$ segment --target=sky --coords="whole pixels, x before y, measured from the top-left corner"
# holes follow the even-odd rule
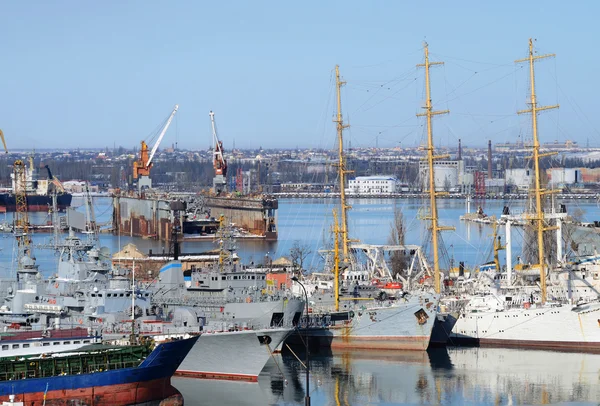
[[[516,115],[517,110],[526,108],[529,85],[527,66],[515,64],[514,60],[527,57],[528,38],[534,38],[538,54],[555,53],[556,57],[536,63],[536,84],[539,105],[560,104],[560,108],[539,115],[541,141],[569,140],[600,147],[600,116],[597,112],[599,53],[595,50],[600,2],[584,1],[573,4],[563,1],[456,1],[411,2],[395,1],[213,1],[111,1],[95,2],[34,0],[26,2],[0,1],[1,28],[0,123],[10,149],[136,147],[143,139],[150,139],[177,103],[180,108],[161,145],[204,150],[211,142],[209,111],[213,109],[224,148],[334,148],[336,135],[332,119],[336,110],[334,68],[337,63],[346,85],[342,89],[342,111],[349,126],[344,139],[354,147],[406,147],[419,145],[425,139],[424,120],[416,117],[424,102],[424,71],[414,66],[423,62],[423,42],[427,41],[432,61],[445,61],[444,65],[431,69],[432,102],[436,110],[450,110],[450,114],[434,119],[435,145],[454,147],[460,137],[466,147],[531,137],[531,118]]]

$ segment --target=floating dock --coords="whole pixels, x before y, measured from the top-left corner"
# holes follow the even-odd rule
[[[118,234],[154,239],[169,242],[174,221],[179,221],[179,225],[183,230],[184,222],[184,217],[181,212],[185,210],[185,202],[175,194],[158,196],[140,196],[117,195],[113,196],[113,233]],[[203,206],[214,217],[225,216],[228,222],[232,223],[242,232],[238,238],[259,238],[268,241],[276,241],[278,237],[276,212],[278,207],[278,202],[276,198],[264,195],[258,196],[228,196],[223,197],[219,196],[202,196]],[[176,211],[180,211],[180,215],[176,215]]]

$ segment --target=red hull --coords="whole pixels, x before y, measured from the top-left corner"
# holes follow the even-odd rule
[[[179,370],[178,370],[177,370],[174,375],[175,376],[185,377],[189,378],[210,379],[224,380],[239,381],[254,382],[258,382],[258,375],[238,374],[231,374],[208,372]]]
[[[514,340],[492,339],[474,339],[468,340],[452,338],[451,339],[460,343],[466,342],[465,343],[478,345],[482,347],[489,347],[522,348],[526,348],[548,350],[568,351],[579,352],[600,353],[600,342],[571,342],[549,341]]]
[[[27,210],[29,212],[48,212],[50,208],[51,207],[46,204],[42,205],[29,205],[28,203]],[[0,212],[16,212],[16,206],[1,206],[2,208]],[[69,206],[59,205],[58,204],[57,209],[60,211],[65,211],[68,207]]]
[[[78,406],[122,406],[134,404],[142,404],[168,406],[183,405],[183,400],[179,392],[171,385],[169,377],[149,381],[136,383],[66,390],[49,390],[46,395],[45,406],[64,406],[74,404],[75,399]],[[22,402],[28,406],[44,406],[44,392],[17,394],[16,392],[14,402]],[[9,401],[8,396],[0,397],[0,401]]]

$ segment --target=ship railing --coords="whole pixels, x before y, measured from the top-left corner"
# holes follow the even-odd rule
[[[311,315],[309,316],[303,315],[299,321],[297,325],[298,328],[311,328],[324,327],[328,327],[332,325],[331,318],[329,315]]]
[[[84,373],[90,374],[108,371],[111,370],[118,370],[130,368],[135,368],[139,366],[142,360],[136,361],[123,361],[106,363],[102,363],[82,365],[76,362],[70,364],[68,371],[49,368],[43,368],[29,369],[25,371],[13,371],[0,373],[0,381],[9,381],[38,378],[49,378],[58,376],[77,375]]]

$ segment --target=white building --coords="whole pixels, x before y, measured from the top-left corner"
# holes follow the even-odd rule
[[[580,170],[575,168],[552,168],[547,170],[547,173],[549,181],[552,185],[568,185],[578,183],[582,181]]]
[[[517,186],[518,190],[527,191],[529,190],[534,174],[534,170],[527,168],[518,168],[514,169],[505,169],[505,181],[508,186]]]
[[[349,181],[349,186],[347,190],[349,194],[388,194],[397,193],[399,188],[398,187],[399,182],[397,178],[393,176],[360,176]]]
[[[434,166],[434,179],[436,191],[456,191],[461,183],[464,181],[463,176],[464,175],[463,160],[459,161],[435,161]],[[429,190],[429,171],[428,162],[422,160],[419,164],[419,175],[422,188],[424,191]]]

